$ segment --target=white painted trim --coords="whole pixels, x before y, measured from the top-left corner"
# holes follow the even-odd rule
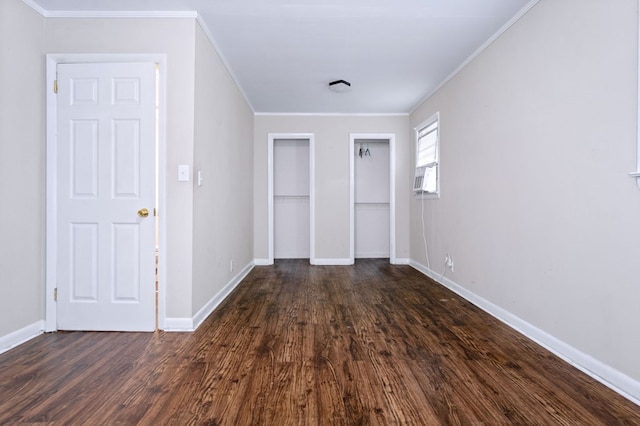
[[[168,226],[165,213],[167,209],[167,150],[167,95],[168,69],[166,55],[161,55],[159,59],[159,121],[158,130],[159,134],[158,159],[158,216],[158,291],[158,322],[157,326],[159,330],[163,330],[165,325],[167,301],[167,253],[168,249],[167,234]]]
[[[315,183],[315,135],[311,134],[309,137],[309,175],[310,197],[310,264],[315,264],[316,260],[315,248],[316,244],[315,239],[315,206],[316,208]]]
[[[159,144],[158,149],[159,171],[158,194],[159,204],[158,208],[159,236],[158,246],[160,260],[166,252],[167,243],[166,236],[167,225],[165,216],[166,206],[166,103],[167,59],[165,54],[46,54],[46,104],[47,110],[46,127],[46,202],[47,206],[46,225],[46,267],[45,298],[45,321],[44,330],[49,332],[57,330],[57,307],[53,299],[54,290],[56,286],[57,268],[57,234],[56,219],[57,163],[56,159],[57,147],[57,107],[56,96],[53,92],[52,83],[56,78],[56,68],[58,63],[98,63],[121,62],[152,62],[159,65],[159,88],[160,92],[159,103],[160,110],[159,123]],[[158,329],[164,329],[166,317],[166,262],[160,261],[158,271]]]
[[[268,264],[274,264],[274,246],[275,242],[274,235],[274,173],[273,169],[274,165],[274,141],[277,139],[300,139],[309,141],[309,186],[310,214],[310,263],[315,265],[315,170],[315,135],[312,133],[268,133],[268,189],[267,193],[268,201]]]
[[[26,5],[30,7],[39,14],[45,18],[48,12],[38,4],[36,3],[32,0],[22,0]]]
[[[396,168],[395,133],[351,133],[349,146],[350,176],[350,199],[349,203],[350,209],[350,230],[349,254],[352,264],[355,263],[355,144],[357,139],[379,140],[383,141],[387,140],[389,144],[389,211],[390,221],[389,225],[390,241],[390,264],[396,264],[396,208],[395,204],[396,196]]]
[[[412,188],[414,196],[419,199],[440,199],[440,193],[441,170],[440,149],[440,144],[441,126],[440,113],[438,110],[425,120],[421,122],[418,126],[414,127],[414,160],[413,169]],[[436,165],[437,169],[436,188],[436,192],[426,192],[413,190],[414,181],[417,173],[417,163],[419,154],[418,149],[418,139],[421,131],[434,123],[437,123],[436,144]]]
[[[268,264],[274,264],[274,187],[274,140],[277,138],[269,133],[268,138],[268,154],[267,158],[268,166],[268,187],[267,191],[268,211],[268,242]]]
[[[521,334],[535,342],[578,369],[636,404],[640,406],[640,382],[630,377],[586,353],[577,349],[518,317],[506,310],[479,296],[444,276],[412,260],[410,265],[414,268],[486,312]]]
[[[83,18],[112,19],[195,19],[200,26],[209,41],[232,79],[235,83],[250,109],[254,111],[253,106],[233,70],[224,56],[212,34],[201,15],[196,10],[176,11],[49,11],[43,8],[32,0],[21,0],[45,18]]]
[[[266,266],[273,265],[273,261],[271,261],[268,259],[254,259],[254,265],[257,266]]]
[[[197,329],[207,318],[230,294],[242,281],[251,271],[254,267],[254,263],[249,263],[228,283],[202,308],[196,314],[193,319],[194,329]]]
[[[406,117],[411,114],[403,112],[397,113],[315,113],[309,112],[305,113],[283,112],[256,112],[254,116],[264,116],[287,117],[311,117],[315,116],[322,117],[400,117]]]
[[[374,251],[370,252],[361,252],[359,258],[366,259],[384,259],[389,258],[389,254],[385,252]],[[388,262],[391,264],[395,264],[395,262]],[[355,260],[354,258],[354,262],[355,264]]]
[[[0,354],[5,352],[40,335],[44,333],[44,321],[41,320],[8,334],[4,336],[0,336]]]
[[[167,332],[193,332],[200,326],[231,293],[251,271],[255,265],[255,262],[250,262],[215,295],[191,318],[165,318],[164,325],[163,331]]]
[[[350,229],[349,236],[349,256],[351,264],[355,263],[355,139],[354,134],[350,134],[349,153],[349,225]]]
[[[46,265],[45,282],[45,331],[50,332],[57,330],[57,304],[54,300],[54,294],[57,283],[57,168],[57,107],[56,96],[53,92],[53,83],[57,75],[56,66],[59,61],[54,55],[47,55],[46,60],[46,151],[46,228],[45,261]]]
[[[407,258],[396,258],[395,265],[410,265],[411,263],[411,259]]]
[[[166,318],[164,322],[164,326],[163,331],[168,332],[190,332],[194,331],[193,318]]]
[[[531,9],[540,1],[538,0],[531,0],[517,13],[508,21],[495,33],[477,49],[449,75],[444,80],[428,93],[411,109],[410,114],[412,114],[424,103],[432,96],[451,80],[486,49],[491,45],[512,26],[518,21]]]
[[[134,18],[140,18],[144,19],[157,18],[190,18],[194,19],[198,17],[198,12],[194,10],[180,11],[87,11],[47,10],[32,0],[21,0],[45,18]]]
[[[90,19],[196,19],[199,14],[195,11],[46,11],[45,17],[50,18]]]
[[[312,264],[315,265],[323,266],[342,265],[353,265],[353,261],[349,258],[332,258],[320,259],[316,258],[314,263]]]

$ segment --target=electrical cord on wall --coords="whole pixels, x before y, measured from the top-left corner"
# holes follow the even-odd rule
[[[445,277],[447,269],[447,263],[445,260],[443,267],[442,273],[440,275],[441,277]]]
[[[424,244],[425,252],[425,256],[427,264],[427,267],[430,271],[430,264],[428,250],[426,235],[425,223],[424,218],[424,194],[422,194],[421,205],[421,211],[422,231]]]

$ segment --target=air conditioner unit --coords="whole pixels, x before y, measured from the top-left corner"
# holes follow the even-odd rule
[[[430,191],[429,189],[429,185],[432,181],[436,172],[436,168],[427,166],[417,167],[414,182],[413,189],[415,192],[435,192],[435,187]]]
[[[426,167],[417,167],[416,172],[414,180],[413,190],[417,192],[418,191],[422,191],[424,190],[423,186],[425,182],[424,176],[425,174]]]

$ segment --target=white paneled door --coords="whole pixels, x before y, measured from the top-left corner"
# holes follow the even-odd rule
[[[57,64],[57,139],[57,329],[68,330],[154,331],[155,327],[155,145],[156,68],[154,63],[101,63],[97,64]]]

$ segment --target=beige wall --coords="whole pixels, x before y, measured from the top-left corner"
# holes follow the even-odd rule
[[[396,133],[396,236],[397,258],[409,258],[409,212],[410,174],[406,166],[410,161],[410,137],[408,116],[363,116],[319,115],[315,116],[301,115],[258,115],[255,119],[254,142],[254,252],[256,259],[268,259],[268,165],[267,158],[269,133],[313,133],[315,137],[315,194],[316,198],[315,215],[315,255],[317,259],[341,261],[350,257],[349,155],[350,133]]]
[[[0,337],[15,331],[32,325],[44,319],[45,172],[45,135],[44,81],[45,63],[42,46],[44,35],[45,23],[42,17],[19,0],[1,0],[0,5],[0,226],[0,331]]]
[[[424,215],[432,271],[442,272],[446,252],[454,257],[455,273],[446,272],[448,279],[582,352],[636,380],[640,380],[640,335],[637,329],[640,319],[640,191],[628,173],[636,169],[637,67],[637,2],[633,0],[599,1],[567,0],[543,0],[484,52],[411,115],[412,127],[439,110],[441,119],[441,199],[425,201]],[[411,202],[411,258],[425,266],[419,199]]]
[[[91,19],[43,18],[19,0],[0,1],[0,67],[3,95],[0,99],[0,154],[2,182],[7,183],[21,179],[22,185],[3,184],[0,188],[3,199],[10,200],[15,209],[0,209],[2,236],[0,247],[4,297],[0,298],[0,338],[44,320],[45,202],[45,54],[166,54],[166,69],[160,69],[166,82],[166,211],[159,211],[166,222],[166,246],[160,246],[161,261],[166,266],[166,318],[178,325],[191,318],[243,269],[251,264],[253,257],[253,194],[251,177],[253,164],[253,114],[219,57],[194,19]],[[205,173],[205,185],[198,188],[194,182],[177,182],[177,164],[186,164]],[[229,269],[230,260],[234,261],[234,272]]]
[[[195,20],[191,19],[66,19],[47,19],[45,53],[158,53],[167,55],[166,86],[167,119],[166,124],[166,173],[167,179],[166,212],[161,212],[167,222],[166,249],[160,248],[161,261],[166,261],[166,314],[168,318],[190,318],[192,314],[193,198],[193,182],[177,182],[177,164],[193,164],[194,148]]]
[[[195,88],[195,138],[194,181],[197,181],[197,171],[201,170],[204,177],[203,185],[199,186],[194,182],[193,314],[195,314],[244,268],[253,263],[253,113],[235,84],[224,65],[202,30],[198,27],[196,35]],[[231,260],[235,264],[232,272],[230,268]]]

